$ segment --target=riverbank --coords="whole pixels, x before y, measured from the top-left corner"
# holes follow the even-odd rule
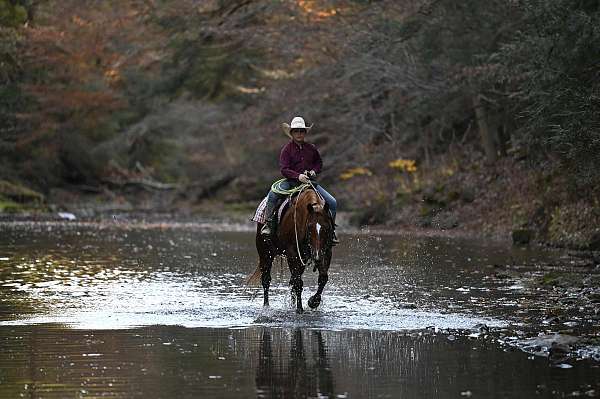
[[[521,206],[507,204],[507,200],[503,200],[503,206],[492,206],[488,196],[498,199],[498,195],[484,190],[476,197],[459,192],[465,183],[446,182],[433,195],[429,189],[418,189],[413,191],[410,198],[404,198],[401,205],[390,199],[384,204],[372,204],[359,209],[355,207],[339,211],[337,219],[338,231],[342,233],[362,233],[384,235],[405,235],[417,237],[434,237],[476,239],[484,239],[509,245],[539,247],[571,254],[577,264],[600,264],[600,253],[594,240],[599,229],[594,223],[596,209],[582,204],[579,214],[572,212],[570,222],[555,220],[555,223],[578,225],[580,229],[575,232],[564,232],[563,236],[577,236],[579,240],[554,240],[547,235],[549,230],[557,230],[549,222],[523,216],[527,212],[517,210]],[[54,203],[46,204],[42,195],[35,195],[36,201],[18,204],[8,212],[0,212],[0,223],[18,222],[23,223],[49,222],[56,223],[82,223],[88,225],[130,224],[134,226],[203,224],[210,223],[237,225],[239,229],[254,230],[254,223],[250,221],[258,201],[226,203],[216,199],[203,201],[197,204],[165,201],[163,207],[153,195],[146,196],[144,201],[136,203],[124,196],[88,194],[61,191],[60,197],[54,197]],[[533,204],[522,195],[513,195],[505,194],[514,203]],[[460,197],[447,201],[441,198]],[[444,187],[453,187],[451,193]]]
[[[584,251],[600,251],[600,203],[593,187],[579,187],[555,164],[549,163],[540,169],[532,169],[526,158],[504,157],[491,166],[475,152],[466,148],[450,156],[441,157],[429,165],[400,169],[388,165],[382,157],[369,168],[343,174],[331,184],[326,178],[324,185],[338,198],[340,214],[338,221],[341,231],[350,229],[354,231],[365,228],[422,235],[478,237],[511,242],[517,245],[538,245]],[[78,219],[105,219],[117,215],[133,215],[144,219],[163,214],[168,219],[212,218],[243,223],[251,216],[264,191],[255,189],[267,185],[256,181],[250,186],[235,180],[210,189],[192,190],[181,188],[174,190],[69,186],[54,188],[44,195],[20,183],[0,181],[0,218],[7,220],[13,218],[52,219],[61,213],[71,213]]]
[[[579,187],[556,165],[549,164],[541,169],[532,169],[524,159],[504,158],[492,165],[487,165],[484,161],[456,155],[415,173],[400,173],[374,183],[372,176],[359,176],[342,185],[342,196],[364,205],[356,208],[351,223],[358,225],[381,225],[392,228],[405,229],[423,229],[437,231],[451,231],[455,234],[509,241],[517,245],[534,244],[576,250],[600,251],[600,205],[594,187]],[[365,193],[357,197],[352,197],[361,186]]]

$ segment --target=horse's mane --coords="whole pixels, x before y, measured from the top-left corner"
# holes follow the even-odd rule
[[[296,201],[298,206],[306,205],[310,204],[314,204],[323,206],[324,202],[319,196],[315,190],[311,188],[306,189],[297,196]]]
[[[296,207],[296,212],[299,213],[300,212],[304,218],[300,219],[298,216],[298,220],[304,221],[307,215],[308,211],[308,205],[312,205],[312,209],[316,212],[320,213],[324,213],[325,209],[325,202],[317,193],[313,188],[309,188],[299,194],[292,205],[291,209],[293,210],[293,207]]]
[[[296,220],[296,224],[297,233],[298,237],[305,237],[306,235],[307,224],[309,217],[309,206],[310,204],[312,209],[317,215],[321,214],[324,221],[329,219],[325,209],[325,202],[317,193],[314,189],[310,188],[301,192],[292,203],[286,214],[282,218],[282,222],[280,226],[286,236],[292,239],[292,234],[294,234],[294,241],[295,237],[294,224]]]

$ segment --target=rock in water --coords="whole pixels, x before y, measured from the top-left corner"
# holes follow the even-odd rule
[[[58,215],[61,219],[68,220],[75,220],[76,218],[76,216],[74,214],[66,212],[59,212]]]
[[[569,358],[570,347],[567,344],[555,342],[552,342],[549,352],[548,358],[551,362],[555,364],[562,363]]]
[[[594,251],[600,251],[600,231],[596,231],[592,236],[589,241],[588,245],[588,249]]]

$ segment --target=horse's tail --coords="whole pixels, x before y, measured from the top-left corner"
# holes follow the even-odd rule
[[[258,285],[261,280],[262,273],[261,271],[260,262],[259,262],[255,271],[250,275],[248,277],[246,281],[246,285],[255,286],[253,285]]]

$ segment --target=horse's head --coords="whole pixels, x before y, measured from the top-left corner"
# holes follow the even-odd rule
[[[307,230],[308,239],[311,250],[311,256],[314,261],[318,263],[322,261],[324,252],[326,249],[330,248],[331,244],[333,230],[332,221],[329,212],[328,205],[321,199],[315,196],[316,200],[312,201],[307,204],[308,211]]]

